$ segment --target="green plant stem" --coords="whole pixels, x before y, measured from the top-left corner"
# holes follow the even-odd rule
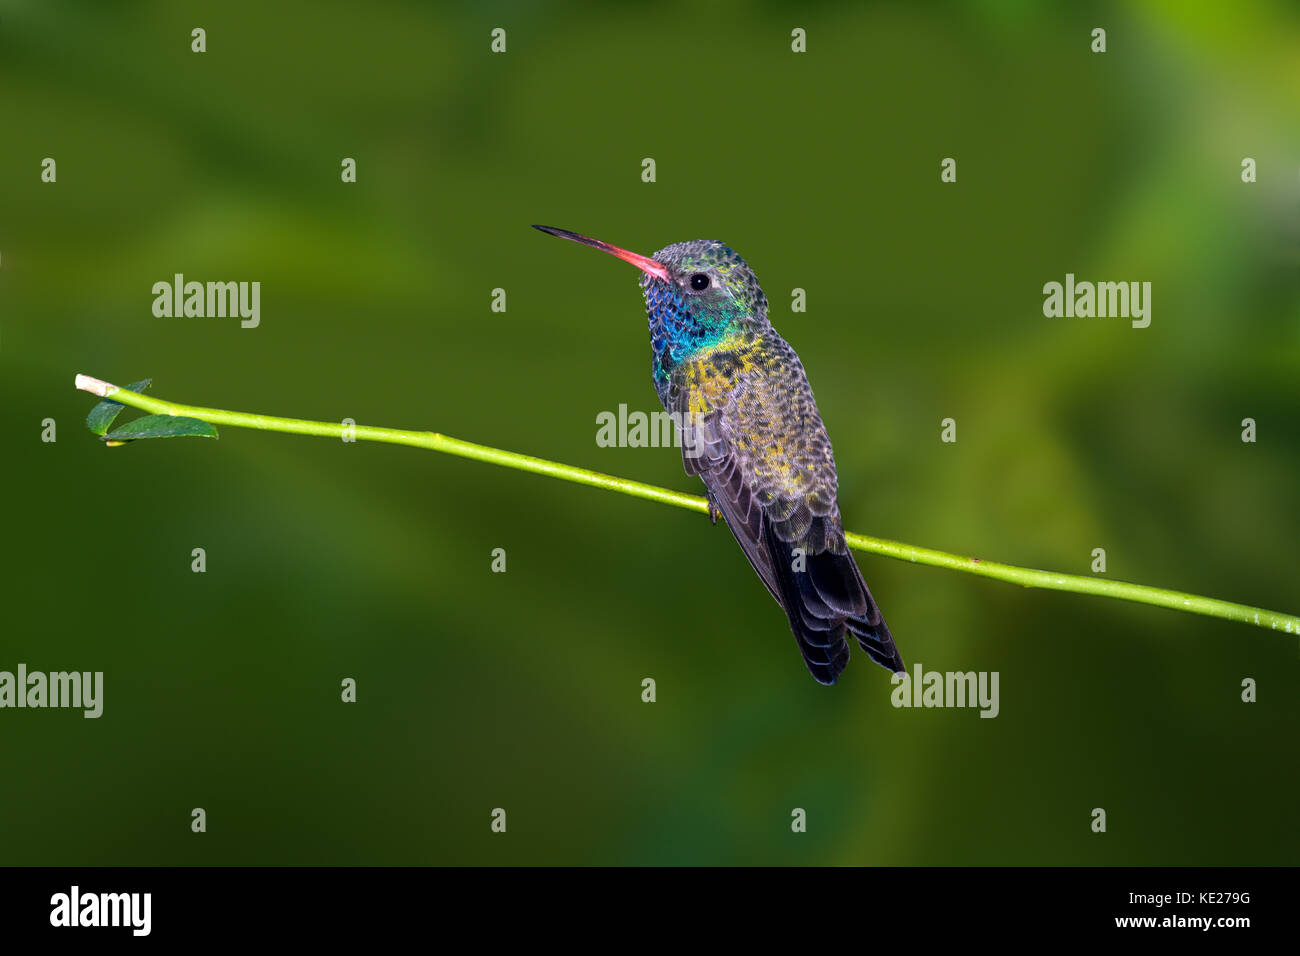
[[[133,392],[80,374],[75,382],[78,388],[151,413],[196,418],[214,424],[341,439],[349,432],[357,439],[413,446],[599,488],[707,514],[709,509],[705,498],[539,458],[514,453],[449,437],[438,433],[295,419],[184,405]],[[1300,616],[1139,584],[1012,566],[849,532],[845,538],[852,549],[905,561],[969,573],[1027,587],[1081,593],[1158,606],[1300,635]]]

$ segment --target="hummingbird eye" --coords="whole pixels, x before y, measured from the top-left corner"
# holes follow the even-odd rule
[[[707,289],[710,284],[710,278],[707,274],[701,273],[694,273],[690,279],[690,285],[693,290],[698,292]]]

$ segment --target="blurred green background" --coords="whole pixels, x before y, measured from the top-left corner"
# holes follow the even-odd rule
[[[719,237],[746,256],[772,300],[774,323],[801,353],[835,444],[846,527],[873,535],[1086,575],[1094,547],[1107,549],[1108,575],[1297,612],[1300,337],[1300,17],[1293,4],[740,4],[46,3],[0,1],[0,395],[4,403],[5,603],[0,669],[103,670],[106,712],[0,710],[0,862],[26,864],[1296,863],[1297,638],[1118,601],[1038,592],[863,555],[859,561],[911,667],[1000,672],[1001,714],[891,708],[889,676],[859,653],[838,686],[819,687],[805,671],[783,617],[724,530],[696,514],[422,451],[223,429],[220,441],[148,442],[108,451],[82,427],[93,399],[71,387],[77,371],[122,383],[152,375],[156,395],[198,405],[426,429],[693,492],[676,450],[597,448],[598,411],[656,408],[637,274],[627,265],[529,230],[534,221],[575,229],[647,254],[676,240]],[[262,323],[153,317],[151,284],[179,272],[195,280],[260,280]],[[1043,317],[1041,287],[1069,272],[1082,279],[1153,282],[1152,323]],[[958,159],[958,183],[940,184],[940,159]],[[208,833],[190,833],[190,808],[207,809]],[[340,183],[341,158],[357,158],[358,183]],[[1108,29],[1108,53],[1089,52],[1094,26]],[[342,678],[358,680],[358,703],[339,702]],[[958,443],[938,441],[943,417],[957,419]],[[494,807],[508,810],[508,834],[489,832]],[[1259,681],[1259,703],[1239,701],[1244,677]],[[491,28],[507,29],[507,53],[489,52]],[[1107,809],[1108,833],[1090,832],[1092,808]],[[658,703],[641,703],[642,678],[657,679]],[[1259,182],[1240,182],[1244,156],[1258,161]],[[793,807],[808,811],[808,833],[790,832]],[[189,51],[194,26],[206,28],[208,53]],[[807,289],[808,312],[790,312],[792,288]],[[790,52],[792,28],[807,30],[807,54]],[[57,184],[39,181],[45,156],[57,159]],[[190,572],[192,548],[206,548],[208,572]],[[1258,443],[1239,440],[1246,416],[1258,420]],[[507,289],[508,312],[489,311],[495,287]],[[657,160],[657,183],[641,182],[642,158]],[[507,549],[508,573],[490,573],[496,547]],[[44,418],[57,419],[57,443],[40,442]]]

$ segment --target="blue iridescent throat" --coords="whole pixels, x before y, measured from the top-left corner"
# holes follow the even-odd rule
[[[704,309],[701,301],[687,297],[678,287],[665,282],[647,279],[643,284],[654,363],[655,385],[664,385],[674,369],[696,354],[712,350],[730,338],[737,337],[744,327],[745,313],[739,307]]]

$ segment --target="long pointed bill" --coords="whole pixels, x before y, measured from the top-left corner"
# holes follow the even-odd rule
[[[669,276],[667,268],[656,260],[634,253],[601,241],[566,230],[548,226],[534,225],[535,229],[555,236],[584,244],[608,253],[634,265],[649,275],[668,282]]]

